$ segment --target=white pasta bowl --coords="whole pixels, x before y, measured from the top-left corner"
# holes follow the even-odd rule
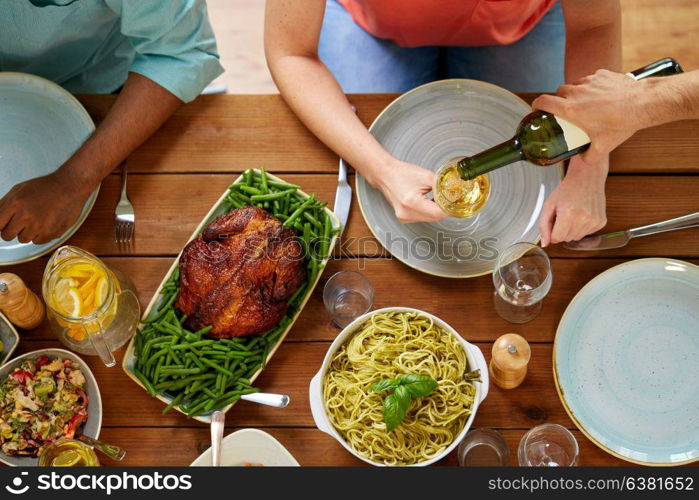
[[[463,428],[451,444],[440,454],[428,460],[416,463],[410,466],[426,466],[439,461],[455,449],[471,427],[478,408],[487,395],[489,386],[488,367],[481,351],[478,347],[464,340],[458,332],[447,323],[433,315],[418,309],[402,307],[388,307],[369,312],[357,318],[340,332],[329,348],[318,373],[312,378],[309,389],[310,406],[313,418],[318,429],[335,438],[350,453],[365,462],[375,466],[386,466],[386,464],[370,460],[356,452],[343,438],[331,423],[327,413],[323,395],[323,381],[334,354],[356,331],[358,327],[375,314],[399,312],[416,313],[431,318],[436,325],[451,333],[460,343],[464,350],[470,370],[480,369],[482,382],[473,382],[476,390],[472,411]]]

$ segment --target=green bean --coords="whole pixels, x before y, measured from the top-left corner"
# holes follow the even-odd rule
[[[197,367],[195,368],[185,368],[183,364],[182,367],[177,368],[168,366],[163,366],[160,372],[161,374],[174,375],[188,375],[201,374],[202,371],[203,370]]]
[[[134,368],[134,373],[139,380],[141,381],[149,395],[153,397],[157,394],[153,386],[150,382],[139,370],[135,369]]]
[[[250,194],[251,195],[262,195],[263,193],[261,190],[252,186],[246,185],[241,185],[243,184],[239,185],[239,189],[246,193]]]
[[[271,180],[273,179],[268,179],[267,184],[268,182],[268,186],[286,190],[292,189],[297,190],[301,188],[301,186],[299,185],[294,184],[281,181]]]
[[[306,219],[315,226],[318,230],[322,231],[323,229],[323,225],[318,221],[316,217],[315,216],[308,212],[304,212],[303,215],[305,219]]]
[[[251,169],[247,169],[244,173],[244,179],[247,185],[251,185],[254,181],[254,171]]]
[[[236,208],[242,208],[246,205],[243,202],[236,199],[232,196],[230,196],[230,195],[226,197],[226,201],[231,205]]]
[[[251,196],[250,198],[252,202],[278,200],[288,194],[295,192],[295,190],[289,189],[291,190],[282,191],[271,193],[255,195]]]
[[[261,167],[260,172],[260,184],[264,193],[268,193],[269,191],[268,181],[266,172],[264,168],[265,167]]]
[[[215,370],[233,377],[233,374],[229,371],[222,367],[218,364],[205,358],[202,358],[201,361]]]
[[[181,393],[172,399],[172,401],[162,410],[162,414],[164,415],[168,413],[173,407],[177,406],[184,397],[184,393]]]
[[[172,348],[173,347],[169,347],[169,351],[168,353],[172,358],[178,365],[182,365],[182,361]]]
[[[296,209],[289,217],[284,223],[285,226],[290,227],[297,218],[301,215],[303,211],[313,203],[314,198],[311,196]]]
[[[328,256],[329,246],[331,235],[332,223],[330,217],[325,214],[325,219],[324,223],[323,236],[321,242],[321,247],[320,258],[324,259]]]
[[[165,316],[177,297],[178,293],[173,293],[171,297],[169,297],[163,304],[162,302],[155,317],[144,320],[143,319],[143,323],[153,323],[159,320]]]

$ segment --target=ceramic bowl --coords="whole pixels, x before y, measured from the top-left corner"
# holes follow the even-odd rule
[[[382,313],[401,312],[416,313],[431,318],[435,324],[454,335],[464,349],[470,370],[480,369],[482,383],[475,382],[476,393],[471,414],[463,428],[452,443],[440,454],[428,460],[414,464],[412,466],[426,466],[439,461],[455,449],[471,427],[479,406],[487,395],[489,385],[488,368],[481,350],[476,346],[465,341],[458,332],[445,322],[437,317],[418,309],[402,307],[388,307],[367,313],[357,318],[340,332],[328,349],[320,369],[311,381],[309,391],[311,411],[317,428],[335,438],[350,453],[361,460],[375,466],[385,466],[386,464],[375,462],[364,457],[355,451],[342,437],[330,422],[324,404],[322,387],[324,378],[333,356],[343,343],[349,339],[361,325],[375,314]]]
[[[49,348],[30,352],[17,357],[0,367],[0,380],[5,380],[25,359],[36,359],[43,355],[47,356],[51,359],[69,359],[79,364],[86,381],[85,391],[89,399],[88,406],[88,419],[83,425],[81,432],[89,437],[98,438],[102,423],[102,403],[101,396],[97,382],[89,367],[80,357],[69,351],[61,349]],[[38,458],[8,456],[0,451],[0,462],[13,466],[38,466]]]

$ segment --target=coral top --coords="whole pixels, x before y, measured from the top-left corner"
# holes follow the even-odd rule
[[[515,42],[527,34],[556,2],[556,0],[338,0],[346,9],[360,26],[373,35],[384,39],[388,39],[403,47],[429,46],[468,46],[505,45]]]

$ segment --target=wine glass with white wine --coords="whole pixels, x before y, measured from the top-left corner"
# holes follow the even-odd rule
[[[495,287],[494,300],[495,311],[504,319],[512,323],[525,323],[535,318],[540,312],[543,300],[550,290],[552,283],[552,271],[549,257],[543,249],[530,243],[521,242],[510,246],[499,254],[493,273],[493,282]]]

